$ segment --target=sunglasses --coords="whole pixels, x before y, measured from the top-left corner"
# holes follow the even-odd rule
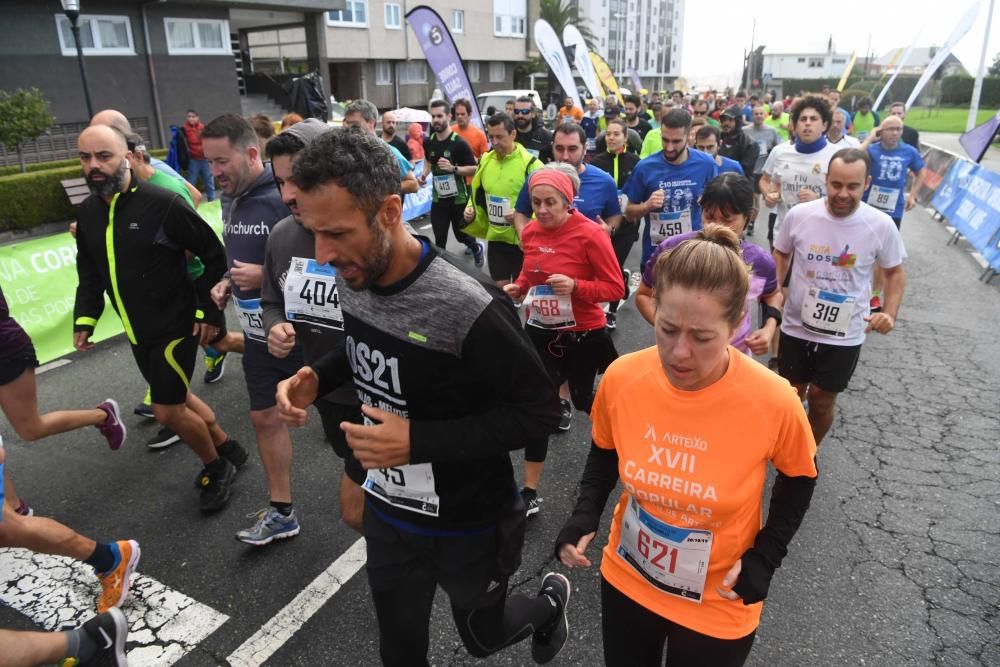
[[[532,111],[531,109],[515,109],[514,108],[513,113],[519,115],[528,115],[533,112]]]

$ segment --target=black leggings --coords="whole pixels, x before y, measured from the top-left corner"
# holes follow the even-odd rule
[[[731,640],[715,638],[694,631],[677,624],[643,607],[611,585],[602,576],[601,587],[603,644],[605,664],[609,667],[642,667],[663,665],[664,647],[666,643],[666,667],[686,667],[690,665],[711,665],[715,667],[739,667],[744,664],[753,646],[755,631],[742,638]]]
[[[464,220],[464,204],[458,205],[450,198],[432,203],[430,215],[436,246],[442,249],[446,249],[449,229],[453,230],[456,238],[460,243],[468,247],[473,247],[475,240],[470,236],[460,231],[466,224]]]
[[[618,228],[612,237],[612,243],[615,254],[623,274],[625,293],[627,296],[629,292],[629,279],[625,272],[625,264],[633,246],[639,235],[638,228],[638,224],[632,223],[623,218]],[[609,305],[609,312],[616,313],[622,300],[614,300]]]

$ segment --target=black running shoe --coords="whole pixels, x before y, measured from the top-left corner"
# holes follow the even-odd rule
[[[118,607],[112,607],[106,611],[92,618],[83,624],[83,630],[96,646],[97,650],[89,660],[77,663],[66,661],[61,664],[75,664],[96,666],[104,666],[127,667],[125,648],[128,626],[126,618]]]
[[[558,429],[562,431],[570,431],[572,415],[572,407],[570,401],[565,399],[560,399],[560,401],[562,412]]]
[[[554,659],[562,649],[568,637],[568,624],[566,610],[571,592],[571,587],[567,578],[562,574],[550,572],[543,579],[539,596],[546,596],[556,608],[556,616],[550,623],[534,632],[532,639],[532,657],[537,664],[546,664]]]
[[[223,468],[217,472],[213,473],[204,468],[200,477],[200,487],[201,491],[200,504],[201,512],[206,514],[215,512],[224,508],[230,500],[231,488],[236,475],[236,469],[234,465],[222,456]]]
[[[230,438],[215,449],[220,457],[229,461],[237,469],[241,468],[246,462],[248,458],[248,453],[246,449],[234,439]],[[194,482],[195,488],[201,488],[203,471],[196,477]]]
[[[525,487],[520,491],[525,507],[527,517],[540,513],[540,504],[541,500],[538,496],[536,490]]]
[[[169,429],[165,427],[161,427],[154,437],[149,439],[146,443],[147,448],[153,450],[162,449],[180,441],[180,436]]]
[[[617,328],[616,313],[612,312],[608,312],[606,315],[606,328],[609,330],[614,330]]]

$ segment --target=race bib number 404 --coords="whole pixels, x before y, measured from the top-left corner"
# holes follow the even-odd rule
[[[556,295],[551,287],[547,285],[536,285],[529,289],[526,301],[529,309],[527,323],[545,329],[562,329],[572,327],[576,324],[571,295]]]
[[[667,212],[655,212],[650,214],[650,242],[655,246],[667,238],[692,231],[691,209],[685,209],[681,211]]]
[[[616,553],[651,584],[665,593],[698,603],[702,602],[709,563],[713,534],[706,530],[695,530],[676,527],[659,520],[641,508],[633,497],[629,496],[628,504],[622,518],[620,538]]]
[[[306,323],[337,330],[343,330],[343,316],[337,289],[335,268],[327,264],[319,264],[312,258],[292,257],[284,286],[283,293],[287,320],[292,323]]]
[[[247,338],[259,342],[266,342],[266,335],[263,328],[263,323],[261,302],[261,298],[253,299],[242,299],[234,298],[233,302],[238,313],[241,326]]]
[[[801,318],[804,328],[817,333],[838,337],[845,337],[850,326],[855,306],[855,297],[829,292],[816,287],[809,287],[806,292],[801,309]]]

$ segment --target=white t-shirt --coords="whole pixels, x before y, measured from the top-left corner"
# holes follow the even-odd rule
[[[823,148],[813,153],[799,153],[793,144],[785,142],[777,146],[772,150],[763,167],[763,172],[769,176],[773,185],[780,185],[782,196],[777,208],[777,224],[781,224],[789,209],[798,204],[798,193],[801,188],[808,188],[817,193],[821,198],[825,196],[825,180],[829,164],[833,155],[844,146],[829,143]]]
[[[784,333],[803,340],[841,346],[854,346],[865,342],[865,317],[869,315],[870,288],[875,264],[887,269],[899,266],[907,256],[900,233],[888,215],[862,202],[854,213],[844,218],[836,218],[827,211],[825,199],[800,204],[790,211],[774,242],[774,246],[778,251],[792,255],[793,265],[781,328]]]
[[[830,142],[839,149],[853,147],[860,147],[860,141],[854,137],[846,134],[843,134],[837,142]]]

